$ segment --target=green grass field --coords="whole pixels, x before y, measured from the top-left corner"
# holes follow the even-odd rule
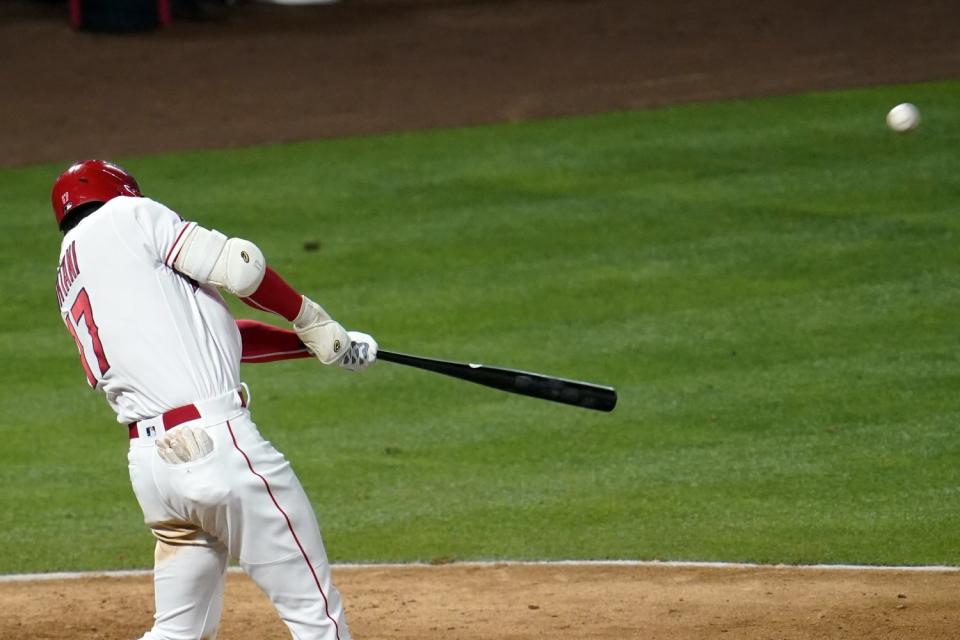
[[[373,333],[385,348],[534,370],[615,385],[621,405],[609,416],[515,396],[384,363],[359,376],[309,362],[244,365],[257,423],[292,461],[317,507],[332,561],[583,558],[678,559],[807,563],[960,564],[960,404],[960,155],[960,83],[942,83],[701,105],[531,123],[221,151],[118,159],[138,177],[145,193],[210,226],[257,241],[275,267],[348,326]],[[87,390],[74,345],[58,318],[53,283],[59,241],[47,197],[60,165],[0,171],[3,200],[3,410],[0,414],[0,572],[146,567],[152,563],[152,537],[143,525],[125,474],[126,434],[101,397]],[[914,135],[894,135],[882,125],[886,109],[905,98],[918,103],[926,121]],[[320,251],[303,251],[305,240],[318,240]],[[263,319],[238,303],[238,313]]]

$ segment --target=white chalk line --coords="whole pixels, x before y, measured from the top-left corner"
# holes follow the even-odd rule
[[[960,566],[932,565],[914,565],[898,566],[876,565],[830,564],[795,565],[698,561],[580,560],[560,560],[556,561],[467,561],[436,564],[419,562],[407,563],[345,563],[333,565],[334,571],[347,570],[381,570],[423,568],[441,569],[447,567],[492,568],[522,566],[618,567],[657,568],[743,569],[857,571],[960,573]],[[135,570],[124,570],[15,574],[0,575],[0,582],[19,582],[106,578],[147,577],[154,572],[149,569]],[[241,567],[230,567],[228,573],[242,573]]]

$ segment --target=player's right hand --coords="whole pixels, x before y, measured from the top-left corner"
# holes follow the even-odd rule
[[[378,345],[375,339],[371,336],[365,333],[354,331],[350,331],[348,334],[351,340],[350,347],[347,352],[338,364],[341,367],[353,371],[360,371],[366,369],[376,361]]]

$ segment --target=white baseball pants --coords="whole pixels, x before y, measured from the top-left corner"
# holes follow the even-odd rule
[[[225,574],[229,557],[236,558],[243,569],[269,597],[295,640],[350,640],[340,595],[332,583],[329,564],[314,511],[288,460],[261,436],[236,391],[213,400],[195,404],[201,417],[183,424],[205,429],[215,444],[212,452],[197,460],[175,465],[162,460],[154,447],[156,429],[145,422],[139,423],[140,436],[132,439],[128,458],[131,482],[147,523],[157,538],[154,579],[156,608],[155,624],[142,640],[214,640],[221,616]]]

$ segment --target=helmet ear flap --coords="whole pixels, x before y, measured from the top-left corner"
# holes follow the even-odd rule
[[[58,225],[61,232],[65,234],[79,224],[85,218],[100,208],[104,204],[100,202],[87,202],[73,207],[66,213],[64,217]]]

